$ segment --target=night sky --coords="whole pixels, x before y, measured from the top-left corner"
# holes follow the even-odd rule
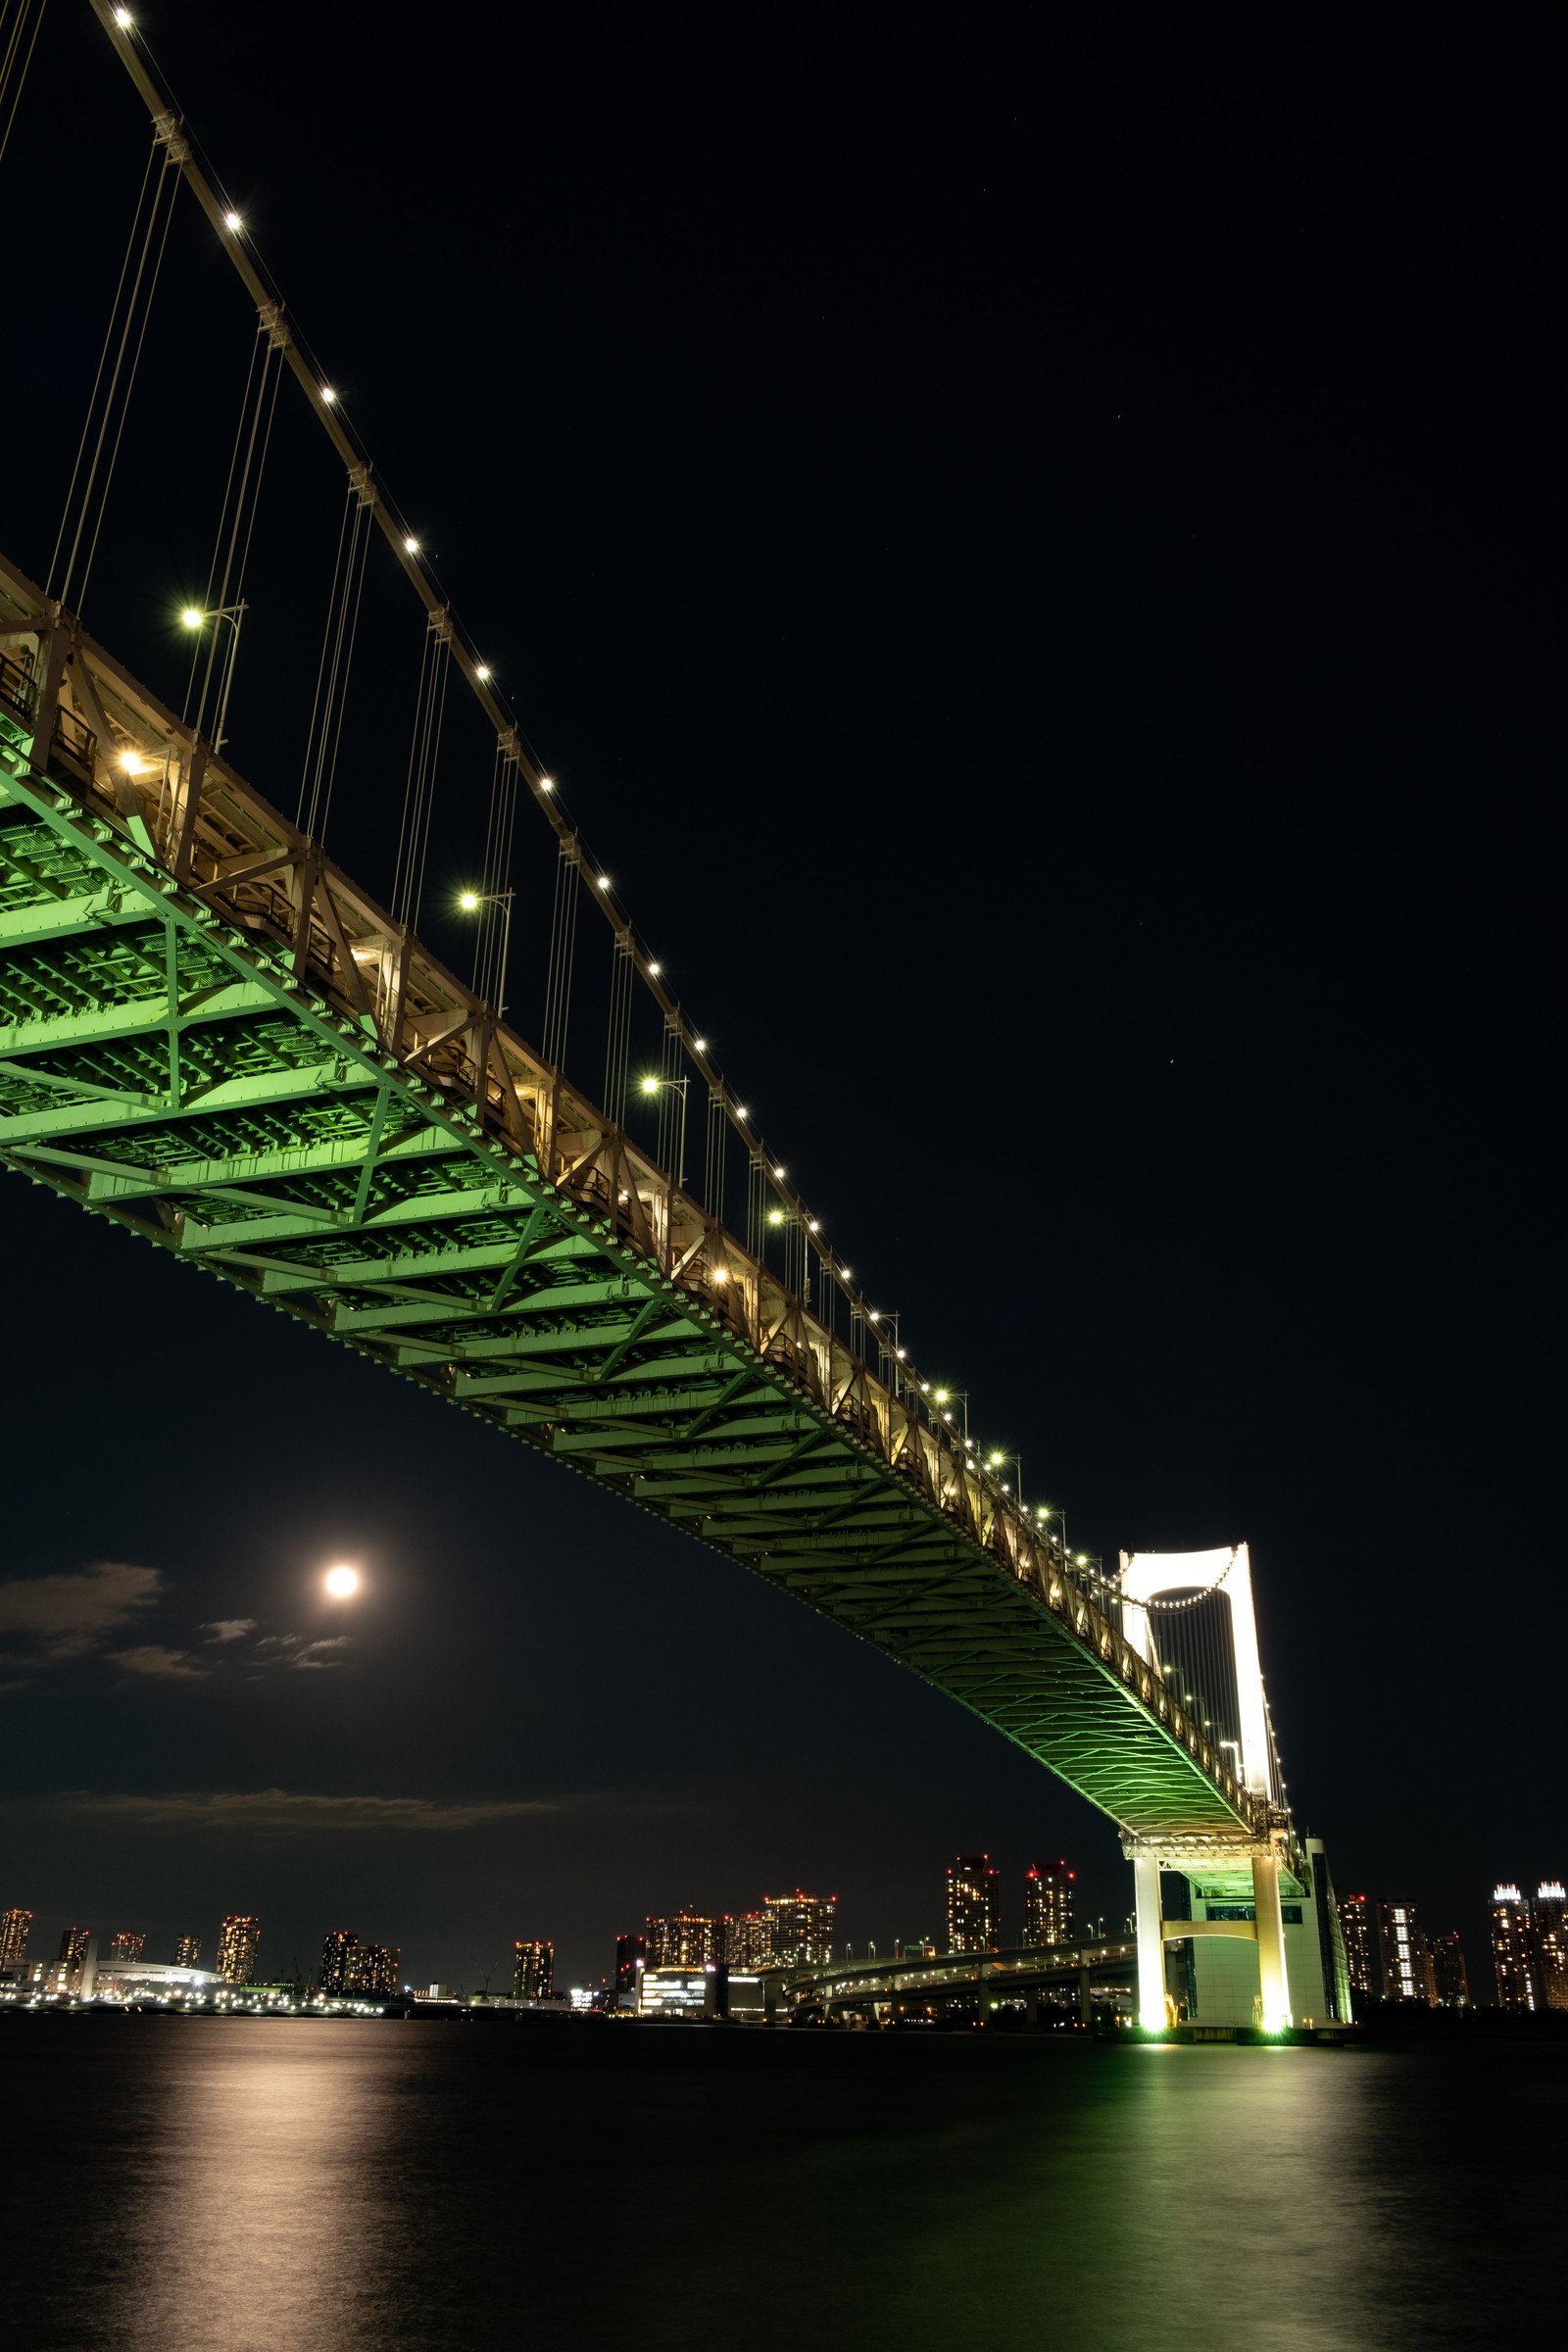
[[[1541,685],[1557,596],[1559,305],[1546,239],[1545,32],[1523,22],[1374,51],[1347,24],[1301,52],[1115,19],[1095,38],[1011,16],[906,15],[858,39],[840,16],[545,18],[469,8],[441,21],[279,4],[258,15],[164,3],[138,18],[274,275],[596,853],[857,1276],[1092,1551],[1250,1542],[1270,1692],[1298,1820],[1327,1838],[1339,1886],[1414,1898],[1433,1931],[1459,1924],[1488,1995],[1482,1909],[1494,1878],[1563,1873],[1554,1284],[1548,734]],[[989,1848],[1016,1930],[1024,1866],[1065,1854],[1113,1932],[1132,1896],[1110,1825],[947,1699],[729,1565],[368,1364],[10,1175],[0,1903],[31,1907],[42,1951],[66,1919],[205,1938],[229,1909],[262,1914],[264,1974],[313,1963],[329,1926],[401,1944],[413,1978],[477,1980],[518,1936],[552,1936],[565,1980],[601,1975],[615,1932],[678,1902],[741,1910],[782,1885],[837,1890],[850,1941],[939,1932],[947,1860]],[[42,578],[147,142],[145,113],[85,6],[50,10],[3,183],[32,260],[8,368],[4,553]],[[176,703],[184,681],[168,619],[204,578],[251,340],[244,297],[192,206],[178,218],[84,618],[106,645]],[[342,494],[335,464],[286,384],[259,529],[230,756],[291,811]],[[328,846],[385,890],[414,709],[421,615],[379,554]],[[481,848],[490,764],[481,724],[455,720],[443,764],[430,936],[455,962],[468,952],[441,910]],[[513,1019],[538,1035],[544,948],[523,926]],[[318,1572],[340,1555],[366,1568],[365,1596],[334,1612]],[[517,866],[549,878],[554,845],[524,810]],[[604,1044],[585,1022],[572,1063],[596,1090]]]

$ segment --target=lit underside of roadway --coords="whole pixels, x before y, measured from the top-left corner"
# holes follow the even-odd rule
[[[1247,1842],[1268,1836],[1268,1817],[1162,1681],[1102,1613],[1054,1544],[1017,1512],[909,1396],[896,1392],[625,1134],[539,1056],[23,576],[0,564],[0,1154],[12,1168],[292,1315],[600,1483],[798,1597],[962,1702],[1134,1836]]]

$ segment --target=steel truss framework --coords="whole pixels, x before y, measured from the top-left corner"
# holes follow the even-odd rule
[[[42,1184],[283,1309],[589,1476],[810,1604],[951,1694],[1059,1775],[1129,1833],[1252,1839],[1270,1825],[1191,1716],[1096,1606],[1064,1558],[923,1415],[918,1399],[893,1390],[632,1142],[24,577],[0,564],[0,1157]]]

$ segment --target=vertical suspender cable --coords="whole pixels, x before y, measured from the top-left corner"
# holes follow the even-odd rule
[[[132,223],[50,568],[50,592],[65,602],[72,598],[73,583],[89,518],[92,527],[74,604],[80,611],[122,435],[180,181],[167,155],[159,164],[160,141],[155,137]],[[80,495],[64,572],[56,588],[56,575],[80,482]]]
[[[341,734],[349,674],[353,657],[371,524],[372,500],[361,482],[351,479],[330,594],[296,818],[308,836],[318,841],[324,838]]]
[[[614,933],[607,1039],[604,1102],[609,1117],[615,1125],[625,1125],[632,990],[634,972],[629,936],[619,929]]]
[[[4,158],[43,17],[46,0],[37,0],[37,6],[29,9],[29,0],[21,0],[6,34],[3,53],[0,57],[0,162]],[[25,50],[22,45],[26,34]]]
[[[569,838],[561,842],[556,874],[542,1041],[543,1057],[549,1066],[558,1070],[563,1065],[566,1050],[573,977],[580,876],[576,839]]]

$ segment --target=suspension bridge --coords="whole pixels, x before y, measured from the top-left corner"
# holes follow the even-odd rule
[[[148,55],[130,11],[92,5],[151,121],[151,150],[58,542],[42,584],[0,559],[0,1156],[10,1168],[403,1375],[767,1579],[949,1693],[1069,1784],[1119,1827],[1138,1881],[1141,2012],[1152,2027],[1167,2016],[1159,1872],[1180,1871],[1246,1944],[1265,2025],[1346,2014],[1315,1867],[1285,1806],[1254,1649],[1233,1640],[1250,1562],[1102,1573],[967,1436],[956,1400],[917,1370],[892,1318],[870,1303],[730,1087],[576,828]],[[194,654],[179,710],[86,632],[79,612],[106,507],[126,466],[130,399],[174,205],[183,197],[232,264],[255,314],[252,357],[205,597],[184,615]],[[245,643],[247,561],[281,386],[302,394],[342,468],[343,508],[295,815],[275,808],[227,756],[229,703]],[[392,904],[383,906],[322,846],[371,558],[393,564],[425,612]],[[444,965],[418,936],[443,723],[453,694],[476,708],[490,741],[491,796],[481,877],[466,899],[478,951],[471,986]],[[513,922],[523,867],[549,873],[549,970],[533,1042],[506,1017]],[[605,924],[604,1084],[590,1091],[567,1054],[586,930]],[[1166,1622],[1222,1604],[1227,1630],[1207,1690]],[[15,118],[31,45],[12,35],[0,125]],[[687,1105],[701,1134],[702,1184],[687,1180]],[[533,807],[539,852],[519,845],[518,814]]]

